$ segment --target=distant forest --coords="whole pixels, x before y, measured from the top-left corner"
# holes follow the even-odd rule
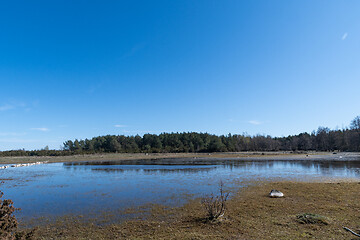
[[[64,142],[62,150],[50,150],[47,148],[32,151],[18,150],[4,151],[0,152],[0,156],[61,156],[79,154],[108,153],[182,153],[221,152],[262,151],[360,151],[360,115],[350,122],[350,127],[340,130],[331,130],[325,127],[321,127],[311,133],[299,133],[301,134],[285,137],[274,137],[262,135],[248,136],[250,135],[233,135],[231,134],[218,136],[214,134],[190,132],[177,133],[147,134],[140,136],[108,135],[95,137],[91,139],[68,141]]]

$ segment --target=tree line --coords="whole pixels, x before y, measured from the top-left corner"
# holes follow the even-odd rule
[[[110,153],[190,153],[213,152],[230,152],[253,151],[360,151],[360,115],[350,122],[350,127],[340,130],[331,130],[326,127],[321,127],[311,133],[302,133],[295,135],[284,137],[274,137],[262,135],[254,135],[256,136],[232,134],[218,136],[213,134],[190,132],[177,133],[147,134],[140,136],[108,135],[95,137],[91,139],[79,140],[78,139],[65,141],[61,150],[50,150],[47,148],[40,150],[27,151],[23,150],[16,150],[0,152],[0,156],[61,156],[77,154]]]

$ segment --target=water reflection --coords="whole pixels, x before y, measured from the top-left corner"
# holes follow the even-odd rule
[[[121,173],[133,171],[140,173],[147,174],[155,174],[180,173],[190,173],[207,172],[211,171],[211,168],[177,168],[173,169],[169,168],[159,169],[129,169],[109,168],[91,168],[91,171],[103,171],[109,173]]]
[[[360,178],[360,161],[262,161],[240,161],[236,159],[230,160],[199,159],[192,165],[187,165],[189,159],[136,160],[137,165],[128,163],[130,161],[99,162],[58,163],[16,168],[9,168],[1,171],[1,179],[9,179],[0,188],[5,194],[4,198],[10,198],[15,202],[15,206],[23,210],[17,213],[19,217],[52,215],[60,215],[69,213],[84,214],[96,211],[124,208],[150,203],[157,203],[173,205],[184,203],[184,195],[191,194],[197,196],[216,191],[218,182],[222,180],[230,187],[240,187],[232,183],[250,180],[275,178],[286,179],[298,179],[298,180],[321,177]]]
[[[100,171],[109,172],[127,172],[132,171],[146,173],[171,173],[175,172],[180,173],[187,173],[208,172],[212,171],[216,168],[233,170],[242,172],[246,171],[251,172],[274,174],[274,171],[283,171],[295,174],[303,174],[307,175],[313,173],[329,176],[348,177],[360,176],[360,161],[293,161],[278,161],[274,160],[266,161],[250,161],[228,160],[210,161],[206,160],[201,162],[196,162],[191,165],[181,165],[185,160],[174,159],[177,161],[172,164],[168,164],[169,158],[164,161],[157,160],[157,164],[153,165],[149,165],[149,161],[156,161],[154,160],[137,160],[138,165],[132,164],[131,165],[124,161],[84,162],[64,163],[64,168],[68,170]],[[161,161],[165,164],[160,165]]]

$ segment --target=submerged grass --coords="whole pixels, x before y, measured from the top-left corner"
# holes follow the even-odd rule
[[[227,201],[227,213],[221,220],[214,222],[208,221],[200,199],[191,200],[182,207],[171,208],[155,204],[146,214],[146,218],[138,218],[104,225],[89,221],[85,222],[78,218],[59,218],[56,222],[40,225],[35,234],[35,239],[307,239],[311,238],[320,239],[351,239],[352,235],[342,229],[343,225],[356,230],[360,229],[360,203],[359,198],[360,184],[356,182],[320,183],[307,182],[259,182],[243,189]],[[271,189],[278,189],[285,194],[285,198],[271,198],[267,196]],[[327,224],[318,224],[317,220],[314,224],[303,224],[299,219],[325,220]]]

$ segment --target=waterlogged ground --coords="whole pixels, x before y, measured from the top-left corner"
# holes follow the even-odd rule
[[[16,213],[17,217],[25,219],[46,216],[58,216],[70,214],[95,216],[100,213],[113,211],[153,203],[163,204],[172,206],[184,203],[189,199],[217,191],[219,182],[223,180],[228,188],[240,188],[244,183],[256,180],[307,180],[329,178],[339,178],[360,179],[360,160],[352,157],[348,160],[346,155],[337,154],[328,158],[320,157],[286,160],[286,158],[267,160],[266,159],[253,161],[242,159],[175,159],[123,161],[100,161],[64,163],[53,163],[15,168],[0,169],[0,177],[4,182],[0,187],[1,191],[5,193],[4,197],[13,200],[16,207],[23,209]]]

